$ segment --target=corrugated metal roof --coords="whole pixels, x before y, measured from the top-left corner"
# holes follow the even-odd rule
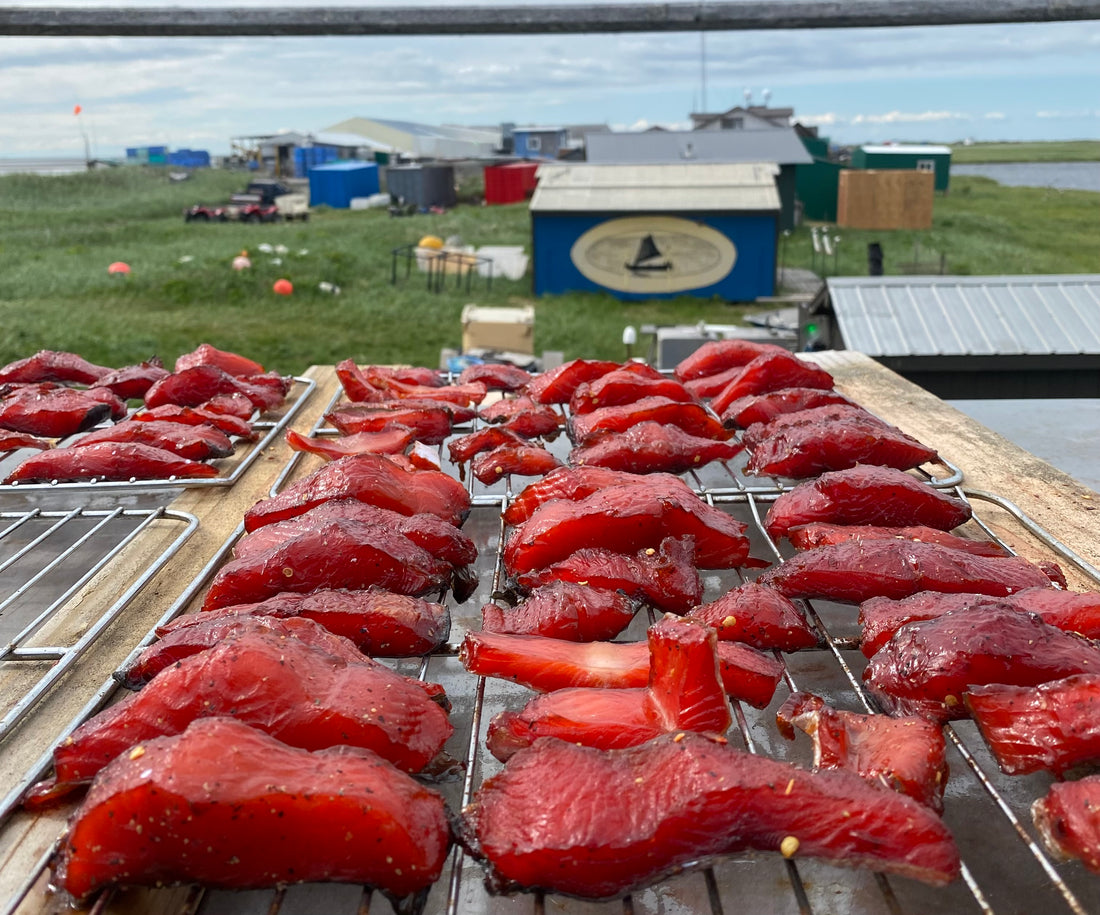
[[[350,132],[334,132],[322,131],[311,135],[315,145],[324,145],[340,147],[359,148],[361,147],[387,151],[392,150],[392,146],[380,143],[362,135]]]
[[[1063,355],[1100,354],[1100,274],[1023,276],[949,277],[828,278],[828,294],[846,347],[874,357],[921,356]]]
[[[687,162],[720,163],[741,163],[774,162],[782,165],[810,164],[813,160],[793,128],[763,129],[620,132],[586,135],[586,160],[594,164],[650,164]]]
[[[649,165],[544,165],[539,168],[537,185],[530,207],[532,212],[703,212],[780,211],[780,202],[774,179],[778,167],[772,163]]]

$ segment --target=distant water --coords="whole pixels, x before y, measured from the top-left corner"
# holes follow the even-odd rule
[[[952,406],[1036,456],[1053,465],[1100,494],[1100,462],[1097,458],[1097,443],[1100,439],[1100,399],[1079,398],[1013,400],[1009,399],[967,400],[950,401]]]
[[[56,157],[54,158],[0,158],[0,175],[22,173],[49,175],[57,175],[81,172],[85,171],[87,167],[85,159],[78,157]]]
[[[975,175],[990,178],[1003,185],[1012,186],[1041,187],[1095,191],[1100,192],[1100,161],[1087,162],[1039,162],[971,164],[951,164],[951,175]]]

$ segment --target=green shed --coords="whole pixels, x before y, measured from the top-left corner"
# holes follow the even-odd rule
[[[796,174],[796,194],[802,205],[802,217],[807,220],[829,222],[836,222],[839,179],[839,173],[845,166],[829,157],[829,140],[822,137],[801,135],[800,139],[813,160],[810,164],[798,164]]]
[[[858,169],[894,169],[928,171],[934,172],[935,176],[934,188],[940,191],[948,191],[951,151],[949,146],[916,144],[900,144],[898,145],[871,145],[859,147],[852,152],[851,167]]]

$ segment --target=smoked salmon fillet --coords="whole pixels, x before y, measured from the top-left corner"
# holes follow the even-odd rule
[[[705,625],[668,615],[648,629],[648,681],[645,687],[612,689],[579,687],[559,690],[536,697],[521,710],[500,712],[490,723],[486,739],[488,748],[501,762],[538,739],[550,736],[605,750],[637,745],[668,731],[687,730],[721,736],[734,720],[719,670],[717,639]]]
[[[742,451],[742,446],[737,443],[695,436],[674,425],[646,421],[631,427],[621,433],[608,433],[595,436],[569,454],[569,462],[575,466],[599,466],[637,474],[660,473],[678,474],[701,468],[714,461],[730,460]]]
[[[1001,557],[978,556],[932,543],[887,539],[883,540],[851,541],[818,547],[802,552],[761,574],[757,580],[792,598],[819,598],[850,603],[861,603],[874,597],[904,598],[921,591],[976,592],[1002,596],[1028,588],[1054,585],[1044,568],[1017,556]]]
[[[844,769],[911,797],[939,813],[943,812],[943,798],[949,772],[946,760],[946,742],[941,728],[935,723],[915,716],[895,717],[857,713],[831,707],[820,696],[796,691],[785,701],[776,714],[777,726],[784,738],[795,739],[794,728],[799,728],[814,740],[814,769]]]
[[[916,714],[939,722],[968,717],[964,696],[970,687],[996,683],[1028,687],[1078,674],[1100,670],[1100,649],[1093,643],[1044,623],[1036,616],[994,605],[949,612],[935,619],[903,626],[871,659],[863,675],[864,683],[886,709],[896,714]]]
[[[1063,630],[1077,633],[1091,639],[1100,639],[1100,592],[1072,592],[1044,586],[1020,590],[1000,597],[974,593],[949,593],[934,591],[922,591],[904,599],[872,598],[860,604],[859,620],[861,627],[861,651],[870,658],[903,624],[933,619],[949,611],[994,604],[1038,615],[1044,622]]]
[[[369,885],[395,898],[424,892],[440,876],[452,840],[443,798],[369,750],[343,746],[311,752],[289,746],[231,718],[195,720],[182,734],[145,740],[110,764],[98,778],[70,822],[52,862],[53,883],[83,904],[105,886],[156,886],[183,883],[233,889],[268,888],[303,882],[346,882]]]
[[[638,604],[622,592],[558,579],[534,589],[516,606],[505,609],[496,604],[487,604],[482,608],[483,628],[487,632],[536,635],[579,642],[611,640],[628,626],[637,612]]]
[[[964,500],[938,490],[902,470],[869,465],[858,465],[853,468],[825,473],[815,480],[804,482],[778,497],[767,513],[765,526],[770,536],[778,542],[792,527],[813,522],[891,526],[924,525],[948,532],[971,518],[972,510]]]
[[[454,730],[447,713],[436,700],[440,689],[400,675],[379,662],[364,657],[350,644],[306,619],[275,621],[271,627],[250,627],[160,672],[138,692],[128,694],[81,725],[54,750],[54,777],[31,790],[30,804],[47,803],[85,785],[110,761],[147,739],[181,733],[194,719],[227,716],[249,724],[288,744],[311,750],[346,744],[369,748],[407,772],[418,772],[435,759]],[[317,644],[309,644],[296,634],[311,626],[323,634]],[[347,647],[328,649],[331,641],[342,642]],[[286,624],[283,632],[276,631],[278,622]]]
[[[1089,775],[1072,782],[1061,782],[1053,784],[1045,796],[1035,801],[1031,807],[1033,820],[1047,848],[1061,859],[1079,859],[1090,872],[1100,875],[1100,775]]]
[[[288,539],[263,552],[229,561],[218,570],[205,595],[202,606],[206,610],[264,600],[284,591],[306,593],[322,589],[358,589],[377,586],[399,593],[418,596],[444,588],[454,567],[432,555],[402,534],[374,524],[348,519],[332,519]]]
[[[750,559],[746,525],[719,509],[703,502],[681,481],[670,483],[665,475],[650,477],[644,485],[611,485],[576,501],[557,500],[543,503],[513,534],[503,549],[504,567],[515,575],[546,567],[583,548],[597,548],[625,553],[657,547],[667,537],[693,537],[698,568],[735,568],[756,562]]]
[[[293,483],[276,495],[259,502],[244,514],[245,529],[250,532],[260,527],[301,514],[325,501],[349,498],[409,515],[427,512],[458,526],[463,521],[470,508],[470,497],[463,485],[447,474],[430,470],[408,471],[382,455],[362,454],[336,459],[309,476]]]
[[[180,478],[206,478],[218,476],[218,470],[214,465],[180,457],[166,450],[142,443],[105,441],[77,447],[56,448],[28,457],[10,473],[4,482],[74,482],[91,480],[120,481]]]
[[[1060,776],[1079,765],[1089,764],[1100,760],[1100,671],[1080,674],[1030,687],[995,684],[970,687],[964,696],[967,707],[1003,771],[1014,775],[1048,770]]]
[[[720,857],[751,850],[778,851],[792,858],[820,858],[839,865],[897,874],[939,886],[957,879],[961,869],[958,848],[940,816],[910,798],[869,784],[849,771],[814,772],[739,750],[692,733],[675,732],[629,749],[604,751],[557,740],[543,740],[516,754],[499,774],[487,779],[463,814],[462,843],[486,863],[488,888],[497,892],[537,889],[591,899],[612,899],[644,888],[687,867],[704,867]]]

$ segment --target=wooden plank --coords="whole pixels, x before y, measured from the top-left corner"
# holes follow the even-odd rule
[[[265,496],[293,453],[280,436],[233,486],[187,489],[168,507],[198,517],[200,525],[166,566],[156,574],[91,648],[2,745],[0,756],[0,797],[5,796],[60,737],[131,652],[233,534],[246,510]],[[59,645],[88,624],[171,545],[181,531],[178,523],[152,526],[88,583],[43,631],[42,638],[57,637]],[[58,834],[57,813],[40,819],[18,814],[0,832],[0,900],[8,900]],[[333,367],[310,369],[317,386],[291,425],[306,432],[321,414],[338,385]],[[4,672],[0,677],[0,688],[5,696],[20,688],[25,675]]]
[[[1095,567],[1100,565],[1100,500],[1089,488],[1047,462],[1035,456],[864,355],[849,351],[815,353],[811,357],[834,375],[839,389],[880,416],[939,451],[944,458],[964,470],[964,488],[994,493],[1018,505],[1022,512]],[[985,520],[991,520],[1013,548],[1033,559],[1050,558],[1050,554],[1009,515],[980,503],[976,511]],[[1096,589],[1097,584],[1074,572],[1073,585],[1083,589]]]
[[[837,213],[837,225],[842,227],[875,230],[910,229],[930,229],[932,225],[935,174],[908,169],[859,170],[846,169],[839,174]]]
[[[386,7],[370,6],[167,8],[143,7],[17,7],[0,10],[0,34],[42,36],[441,35],[561,34],[890,27],[1100,19],[1100,2],[1093,0],[915,0],[900,5],[890,0],[846,0],[844,4],[797,0],[781,3],[763,2],[709,2],[543,5]]]

